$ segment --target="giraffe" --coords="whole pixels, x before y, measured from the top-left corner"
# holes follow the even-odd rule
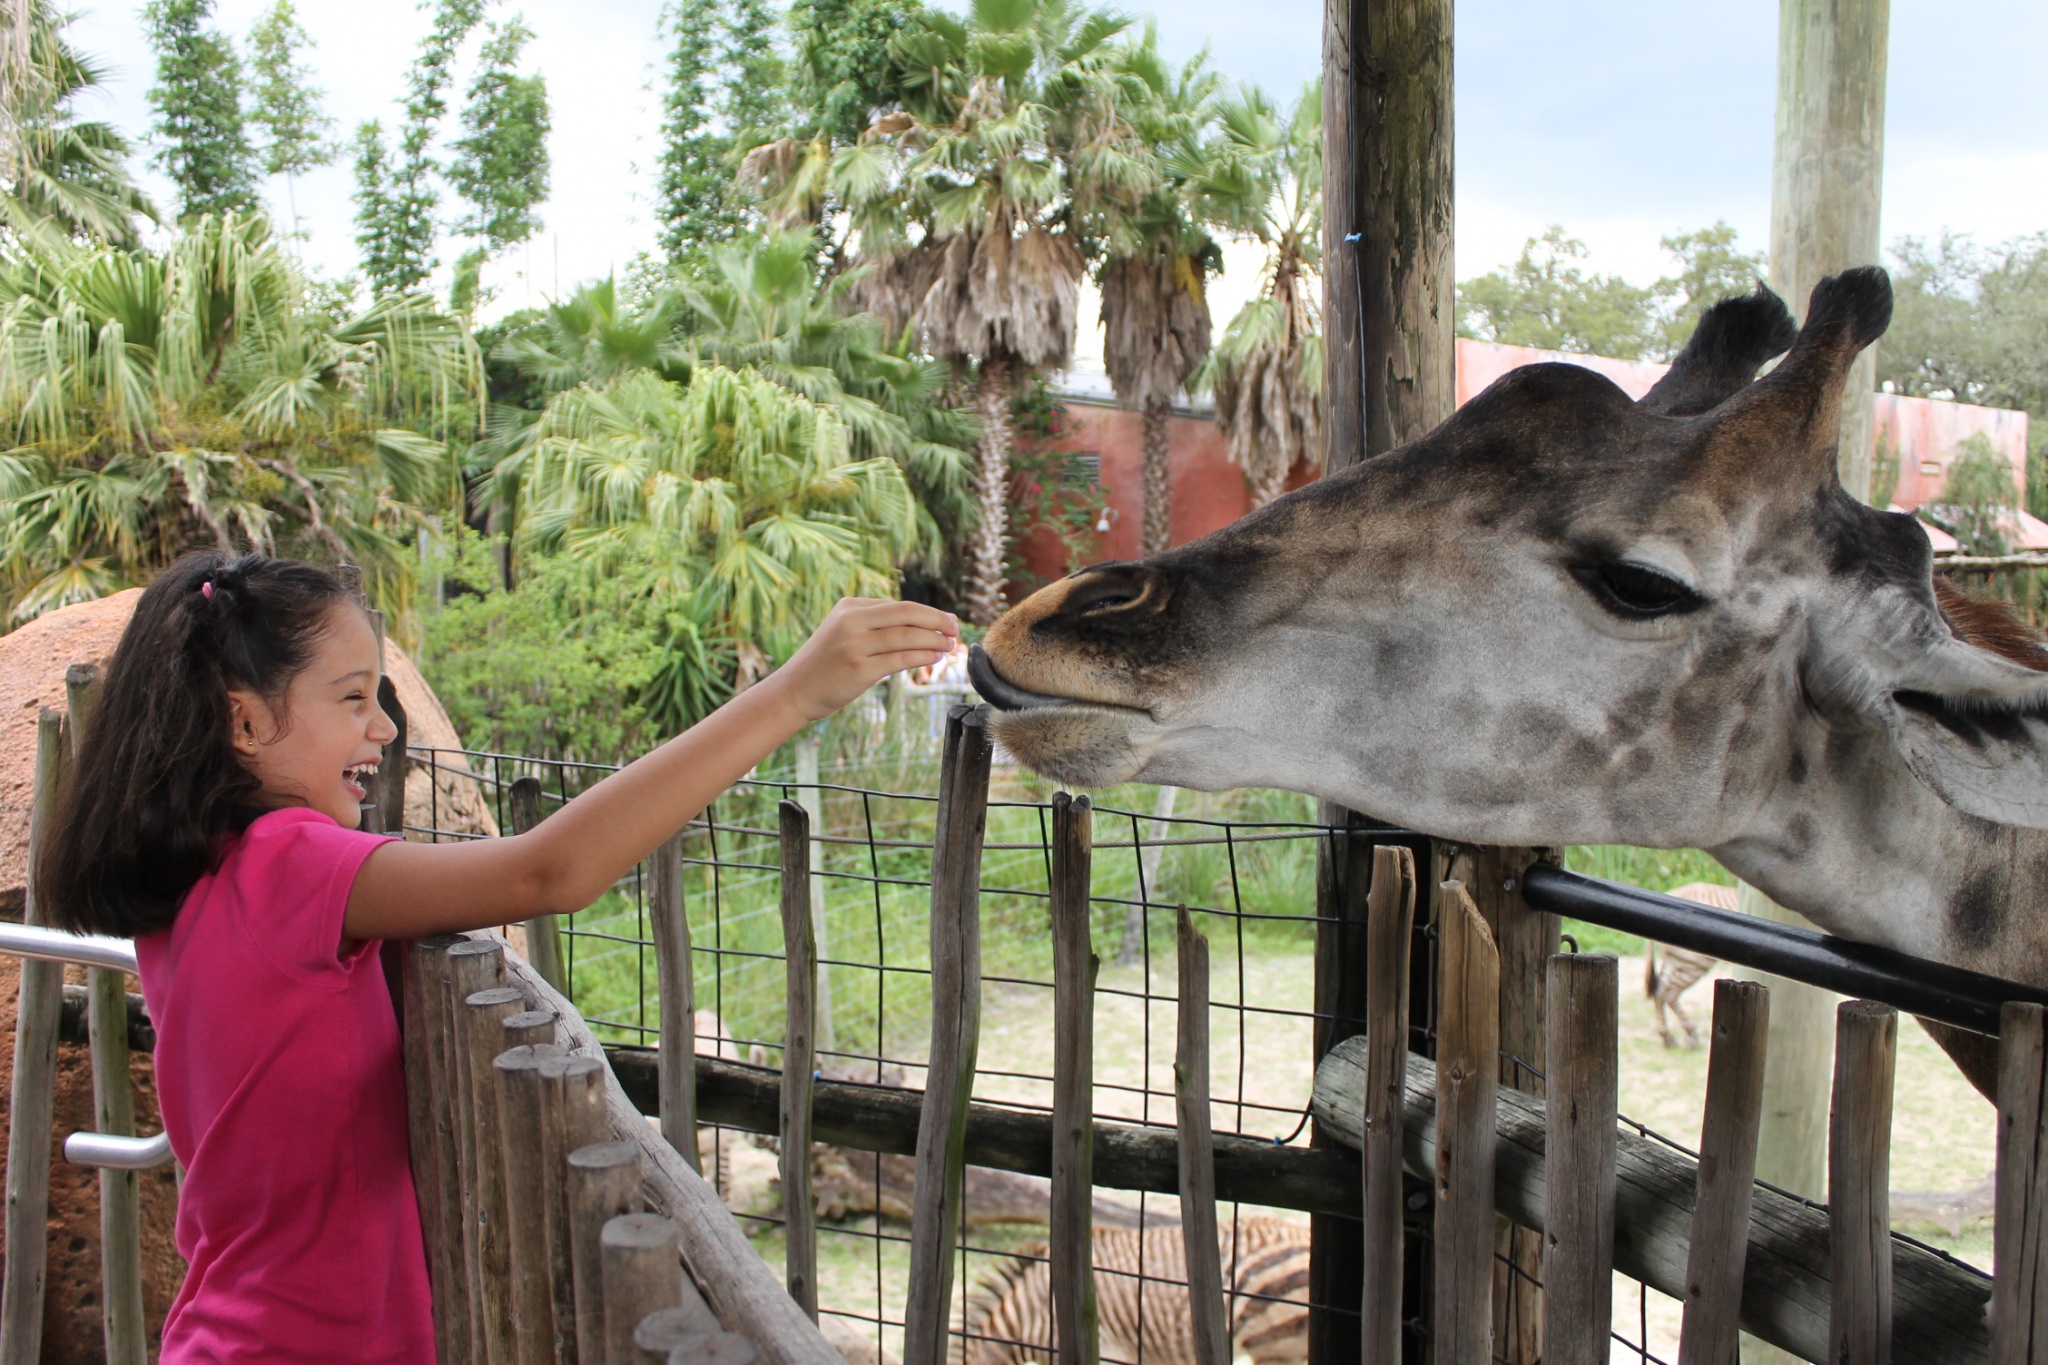
[[[1511,372],[1425,437],[1289,494],[1208,537],[1141,561],[1100,564],[1040,590],[998,620],[969,664],[1001,742],[1031,768],[1078,786],[1139,780],[1209,790],[1258,785],[1301,790],[1450,840],[1499,845],[1606,843],[1698,848],[1831,933],[2034,984],[2048,982],[2048,726],[2048,649],[2021,626],[1933,577],[1929,541],[1912,517],[1862,506],[1839,487],[1835,449],[1845,371],[1891,320],[1890,281],[1874,266],[1827,278],[1814,289],[1803,328],[1767,288],[1716,304],[1664,379],[1638,402],[1583,367],[1542,363]],[[1936,1027],[1936,1036],[1986,1094],[1996,1074],[1992,1040]]]

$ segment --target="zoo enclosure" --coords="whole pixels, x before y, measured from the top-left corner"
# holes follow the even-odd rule
[[[1310,1030],[1319,1060],[1361,1031],[1366,1017],[1373,845],[1402,846],[1421,870],[1407,978],[1411,986],[1408,1049],[1425,1064],[1433,1058],[1446,1025],[1438,990],[1444,934],[1441,883],[1461,880],[1500,958],[1497,1056],[1503,1085],[1542,1098],[1545,962],[1557,942],[1554,909],[1601,921],[1602,905],[1565,903],[1588,883],[1538,866],[1521,875],[1534,850],[1455,849],[1352,817],[1344,827],[1301,821],[1289,829],[1242,829],[1222,821],[1162,820],[1139,811],[1095,812],[1133,837],[1103,841],[1130,862],[1131,882],[1104,895],[1099,863],[1091,901],[1095,926],[1116,936],[1129,909],[1157,921],[1173,914],[1176,887],[1148,886],[1143,853],[1177,843],[1163,829],[1195,827],[1195,839],[1224,848],[1231,864],[1230,895],[1240,899],[1248,881],[1234,865],[1262,836],[1306,841],[1319,849],[1313,913],[1272,914],[1229,904],[1199,908],[1195,917],[1237,936],[1238,999],[1223,1001],[1211,1014],[1239,1019],[1236,1041],[1241,1057],[1247,1026],[1295,1019]],[[782,975],[786,962],[772,938],[788,920],[790,886],[820,879],[807,857],[815,847],[860,857],[866,869],[827,862],[821,877],[874,903],[875,934],[819,956],[835,982],[820,994],[844,1002],[848,976],[871,978],[878,999],[865,1034],[823,1051],[823,1079],[809,1086],[720,1057],[655,1061],[624,1047],[613,1054],[627,1087],[655,1108],[655,1077],[691,1065],[702,1118],[757,1134],[781,1129],[790,1089],[807,1092],[814,1137],[849,1148],[907,1153],[915,1149],[920,1120],[951,1101],[928,1101],[907,1081],[928,1059],[887,1042],[891,979],[930,980],[947,949],[917,961],[921,922],[894,926],[911,943],[891,942],[881,896],[885,887],[931,895],[932,880],[881,866],[884,855],[931,845],[875,814],[886,802],[917,803],[929,812],[919,830],[948,826],[944,803],[848,785],[828,789],[834,800],[861,815],[819,840],[768,817],[765,807],[787,783],[765,782],[729,793],[676,851],[675,881],[691,876],[692,958],[714,1004],[749,970]],[[1317,1081],[1315,1117],[1249,1093],[1241,1086],[1220,1100],[1237,1121],[1216,1137],[1216,1193],[1223,1198],[1313,1214],[1310,1330],[1315,1357],[1355,1356],[1366,1227],[1359,1217],[1358,1119],[1344,1120],[1343,1071],[1364,1058],[1355,1038]],[[1488,1240],[1496,1354],[1508,1360],[1536,1359],[1544,1331],[1542,1255],[1532,1229],[1542,1227],[1542,1105],[1530,1107],[1511,1093],[1491,1122],[1503,1154],[1519,1141],[1536,1159],[1501,1163],[1527,1181],[1518,1192],[1503,1173],[1499,1193],[1482,1200],[1491,1226],[1495,1203],[1523,1228]],[[1825,1207],[1765,1189],[1757,1195],[1757,1226],[1782,1230],[1751,1262],[1794,1267],[1793,1289],[1779,1292],[1754,1273],[1742,1322],[1761,1336],[1816,1359],[1827,1354],[1830,1241]],[[1623,1119],[1622,1165],[1647,1174],[1663,1205],[1645,1204],[1625,1178],[1621,1214],[1643,1223],[1619,1239],[1623,1272],[1684,1299],[1686,1269],[1696,1168],[1687,1149]],[[1897,1358],[1985,1359],[1984,1305],[1991,1287],[1982,1274],[1908,1238],[1890,1240],[1899,1263]],[[1414,1178],[1433,1177],[1433,1073],[1411,1075],[1402,1101],[1410,1135],[1402,1255],[1401,1288],[1402,1352],[1412,1360],[1436,1348],[1430,1284],[1442,1252],[1429,1231],[1431,1200],[1452,1198],[1448,1186]],[[988,806],[990,867],[978,879],[984,923],[1001,927],[1020,904],[1035,906],[1041,933],[1060,880],[1059,803],[994,801]],[[1053,1115],[1062,1065],[1028,1073],[996,1066],[977,1073],[983,1086],[1003,1091],[1001,1103],[965,1107],[964,1159],[999,1168],[1045,1174],[1055,1169],[1054,1134],[1066,1131]],[[1100,1186],[1160,1194],[1182,1189],[1175,1156],[1180,1136],[1163,1120],[1179,1098],[1171,1085],[1124,1085],[1139,1113],[1098,1114],[1093,1179]],[[1315,942],[1316,997],[1307,1011],[1248,1000],[1242,992],[1245,932],[1268,932],[1281,921],[1301,946]],[[572,924],[565,936],[571,973],[581,980],[601,952],[660,957],[644,898],[606,922]],[[882,1328],[904,1326],[882,1294],[882,1244],[906,1241],[877,1227],[797,1229],[795,1235],[866,1239],[875,1249],[874,1296],[865,1304],[825,1302],[822,1307]],[[1637,894],[1635,910],[1657,922],[1629,927],[1681,945],[1702,919],[1697,906]],[[1053,945],[1046,943],[1042,974],[990,962],[981,976],[991,987],[1058,992]],[[593,1009],[620,1034],[644,1039],[660,1025],[649,1020],[644,970],[633,975],[642,993],[615,1012]],[[488,786],[508,795],[516,778],[542,766],[504,756],[471,755]],[[977,1258],[1016,1253],[957,1229],[947,1238],[963,1281]],[[788,1040],[758,1021],[734,1026],[738,1046],[775,1050]],[[1040,863],[1045,879],[1026,887],[995,873],[1002,855]],[[1822,976],[1819,983],[1884,998],[1885,982]],[[1173,997],[1148,985],[1122,992],[1150,1011]],[[1049,1102],[1016,1098],[1013,1082],[1032,1082],[1055,1095]],[[742,941],[737,931],[750,913],[765,927],[762,939]],[[1943,1018],[1923,994],[1895,1003]],[[1756,950],[1749,944],[1720,944],[1722,955],[1738,961]],[[1991,1005],[2024,991],[1989,982]],[[1018,818],[1040,826],[1037,840],[1015,838]],[[1799,977],[1806,967],[1762,958],[1758,963]],[[1076,1207],[1072,1190],[1051,1193],[1051,1207]],[[742,882],[756,877],[763,897],[748,904]],[[752,799],[757,815],[735,817],[732,803]],[[1868,951],[1834,944],[1828,951],[1868,960]],[[1932,1321],[1940,1348],[1932,1357],[1924,1330]],[[923,1028],[921,1014],[905,1032],[913,1045]],[[1142,953],[1167,934],[1141,934]],[[1630,898],[1628,888],[1606,888],[1606,897]],[[558,796],[574,786],[557,770]],[[1623,1343],[1631,1353],[1649,1355],[1640,1341]],[[835,1080],[832,1068],[867,1073]],[[1907,962],[1893,985],[1919,970]],[[1271,1131],[1269,1119],[1286,1119],[1285,1132]],[[1057,910],[1050,916],[1056,937],[1063,919]],[[836,918],[831,933],[849,939]]]

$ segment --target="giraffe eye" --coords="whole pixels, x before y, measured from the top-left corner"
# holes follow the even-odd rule
[[[1641,620],[1686,613],[1703,605],[1705,600],[1684,583],[1662,572],[1634,564],[1617,561],[1603,564],[1580,566],[1572,569],[1573,575],[1606,609],[1626,619]]]

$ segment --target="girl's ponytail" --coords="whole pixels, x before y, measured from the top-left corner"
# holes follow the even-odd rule
[[[168,927],[192,886],[214,866],[224,843],[266,810],[259,784],[232,748],[228,691],[253,690],[279,710],[292,679],[308,664],[330,608],[354,595],[334,573],[297,561],[205,551],[185,555],[145,590],[114,654],[56,814],[37,849],[35,894],[53,922],[74,930],[130,937]]]

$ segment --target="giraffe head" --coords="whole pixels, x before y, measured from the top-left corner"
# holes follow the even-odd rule
[[[1201,540],[1143,561],[1102,564],[1044,588],[997,621],[971,667],[1002,742],[1032,768],[1077,785],[1141,780],[1205,789],[1261,785],[1305,791],[1444,837],[1494,844],[1624,843],[1711,848],[1764,837],[1797,843],[1797,821],[1831,814],[1785,815],[1788,792],[1854,801],[1861,766],[1900,766],[1939,800],[1977,820],[2048,828],[2048,675],[1957,638],[1934,599],[1929,542],[1912,517],[1863,507],[1838,486],[1835,451],[1844,378],[1854,356],[1885,331],[1893,302],[1885,273],[1868,267],[1822,281],[1800,329],[1769,290],[1717,304],[1665,378],[1638,403],[1598,374],[1562,363],[1530,366],[1506,376],[1427,436],[1306,487]],[[1759,381],[1757,368],[1782,351],[1785,360]]]

